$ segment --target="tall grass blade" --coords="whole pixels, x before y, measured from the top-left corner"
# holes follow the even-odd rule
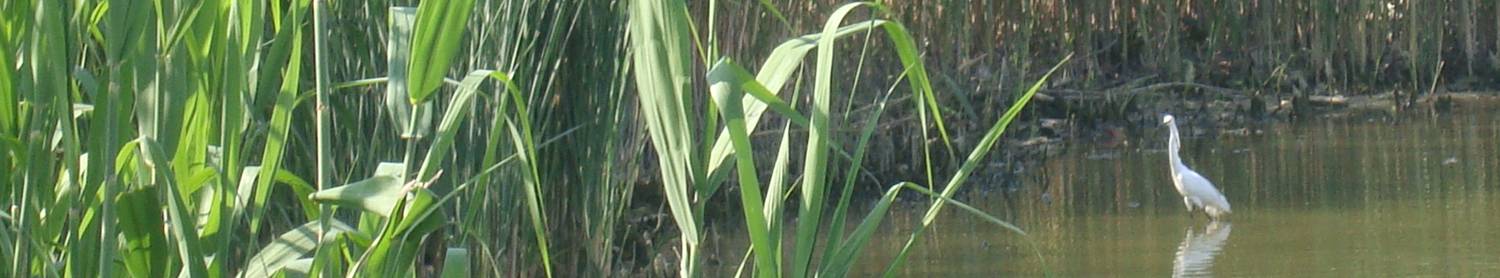
[[[778,95],[780,91],[800,68],[807,54],[816,47],[823,33],[813,33],[789,40],[777,46],[762,65],[755,78],[761,87],[765,88],[769,95]],[[728,135],[728,131],[720,131],[708,158],[708,168],[710,172],[719,172],[723,163],[729,162],[734,149]],[[752,100],[748,98],[761,98],[752,93],[743,100],[746,117],[746,126],[753,129],[758,126],[761,117],[769,106],[768,102]],[[832,36],[843,37],[883,25],[887,21],[881,20],[872,20],[866,22],[842,27]]]
[[[552,277],[552,263],[546,235],[546,219],[542,213],[543,201],[541,194],[541,178],[537,163],[537,148],[535,143],[529,110],[518,87],[506,75],[497,72],[488,74],[490,78],[498,79],[511,97],[510,102],[515,106],[516,124],[507,125],[507,130],[511,137],[511,141],[516,152],[516,157],[521,160],[527,169],[523,175],[525,200],[533,232],[542,261],[542,265],[544,272],[548,277]]]
[[[743,81],[755,82],[747,72],[726,60],[720,60],[709,73],[708,77],[713,98],[723,116],[729,136],[735,147],[736,165],[738,170],[739,186],[741,190],[741,202],[756,264],[757,277],[773,277],[779,274],[780,264],[777,259],[779,254],[776,247],[779,242],[775,242],[769,232],[770,222],[765,218],[763,204],[765,198],[761,195],[756,163],[753,158],[754,153],[751,145],[742,104],[743,93],[739,89]],[[789,111],[796,115],[792,110],[783,103],[778,103],[784,108],[777,111]]]
[[[301,70],[301,33],[294,28],[277,35],[278,40],[284,39],[290,42],[284,46],[289,47],[290,58],[287,64],[279,93],[275,97],[275,105],[269,125],[268,133],[262,155],[259,179],[254,190],[250,191],[253,200],[249,217],[251,234],[255,234],[259,230],[264,217],[267,202],[272,192],[277,170],[281,169],[282,162],[290,129],[292,113],[296,106]],[[293,19],[297,18],[294,8]]]

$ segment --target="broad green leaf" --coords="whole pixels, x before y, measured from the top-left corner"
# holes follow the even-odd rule
[[[381,169],[388,169],[383,172],[378,171],[374,176],[348,184],[318,191],[312,194],[311,200],[322,203],[330,203],[360,209],[366,212],[377,214],[383,217],[389,217],[395,207],[406,196],[404,177],[390,172],[389,169],[393,167],[399,167],[400,163],[382,163]]]
[[[410,104],[423,104],[441,86],[444,76],[458,51],[465,33],[465,26],[473,9],[473,0],[440,0],[438,1],[423,1],[419,4],[416,17],[415,31],[411,47],[411,58],[408,62],[408,89]]]
[[[315,277],[312,275],[315,258],[305,258],[296,260],[286,263],[280,271],[281,277],[291,278],[302,277]]]
[[[317,248],[319,230],[322,225],[322,222],[312,221],[282,234],[250,258],[245,268],[245,272],[241,273],[239,277],[250,278],[271,277],[283,268],[296,261],[305,259],[311,264],[310,254]],[[329,224],[330,230],[323,236],[331,237],[337,234],[352,231],[350,227],[343,223],[333,219]]]
[[[820,274],[835,277],[847,275],[847,271],[859,255],[859,251],[869,240],[887,212],[904,185],[909,183],[903,182],[887,190],[880,199],[855,229],[852,235],[844,239],[838,246],[842,247],[824,251],[835,253],[831,256],[827,256],[831,259],[823,264],[823,268]]]
[[[741,190],[741,204],[756,263],[756,271],[759,277],[772,277],[780,274],[780,265],[777,261],[778,249],[769,232],[770,224],[763,213],[764,198],[762,194],[752,147],[741,101],[745,95],[740,89],[746,81],[754,83],[743,70],[726,60],[720,60],[709,73],[710,88],[715,104],[719,106],[735,149],[738,183]],[[777,101],[770,104],[778,104],[791,114],[796,114],[790,107]]]
[[[137,188],[118,195],[116,203],[118,207],[117,215],[119,222],[118,228],[123,235],[122,257],[126,272],[138,277],[165,277],[166,268],[170,261],[168,256],[171,252],[165,234],[160,232],[160,228],[164,226],[162,217],[162,205],[153,188]]]
[[[470,260],[468,250],[464,248],[447,248],[441,274],[441,278],[460,278],[473,277],[470,271]]]
[[[361,209],[367,212],[379,214],[384,217],[388,217],[397,202],[403,198],[405,193],[403,180],[390,176],[375,176],[352,183],[315,192],[310,199],[322,203],[332,203]]]

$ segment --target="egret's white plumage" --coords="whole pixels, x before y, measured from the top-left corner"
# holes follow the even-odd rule
[[[1168,150],[1173,184],[1177,190],[1182,196],[1189,212],[1201,209],[1212,218],[1218,219],[1230,213],[1231,209],[1227,200],[1209,180],[1187,167],[1179,157],[1180,141],[1176,124],[1172,115],[1164,115],[1163,122],[1169,126],[1170,133]]]

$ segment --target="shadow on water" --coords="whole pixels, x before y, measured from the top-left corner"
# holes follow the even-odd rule
[[[1231,226],[1230,222],[1214,221],[1204,227],[1201,232],[1193,227],[1188,227],[1182,243],[1178,246],[1176,256],[1173,262],[1173,277],[1212,277],[1211,267],[1213,266],[1214,258],[1220,254],[1223,247],[1231,232]]]
[[[1011,188],[974,184],[958,198],[1024,229],[1029,236],[1018,236],[965,213],[945,212],[925,235],[899,274],[907,277],[955,276],[1153,277],[1207,274],[1232,277],[1309,276],[1319,277],[1416,276],[1473,277],[1500,273],[1500,206],[1500,112],[1477,111],[1447,115],[1410,117],[1389,121],[1320,120],[1265,126],[1249,135],[1219,136],[1212,130],[1183,129],[1182,149],[1185,161],[1219,188],[1233,205],[1234,238],[1227,222],[1216,228],[1201,217],[1190,218],[1168,178],[1165,129],[1138,129],[1130,147],[1074,143],[1064,146],[1060,154],[1026,171],[1021,185]],[[925,202],[896,206],[872,239],[851,276],[878,276],[920,222]],[[724,258],[730,276],[746,245],[742,229],[724,226],[718,249],[731,250]]]

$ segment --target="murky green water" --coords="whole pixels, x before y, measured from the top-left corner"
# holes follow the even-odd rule
[[[971,190],[963,200],[1027,230],[1027,239],[956,210],[949,210],[912,255],[902,274],[910,276],[1052,276],[1071,277],[1130,276],[1150,277],[1185,276],[1256,277],[1269,276],[1338,277],[1395,276],[1470,277],[1500,274],[1500,112],[1467,112],[1456,115],[1374,122],[1320,121],[1266,127],[1262,134],[1243,136],[1190,136],[1186,129],[1183,150],[1187,164],[1209,178],[1227,195],[1235,210],[1229,223],[1210,224],[1202,215],[1190,219],[1169,180],[1163,129],[1141,132],[1152,137],[1133,138],[1131,146],[1111,147],[1080,143],[1065,147],[1063,154],[1028,172],[1029,179],[1016,190]],[[906,206],[891,216],[860,262],[861,276],[877,275],[890,260],[919,221],[923,206]],[[725,240],[744,236],[728,231]]]

